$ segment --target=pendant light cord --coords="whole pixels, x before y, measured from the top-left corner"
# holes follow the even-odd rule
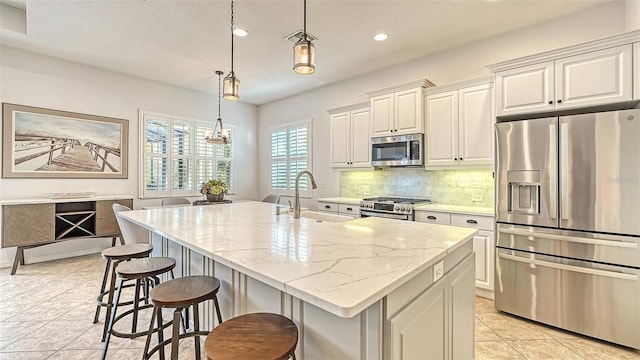
[[[231,74],[234,74],[233,60],[234,54],[234,36],[233,32],[234,26],[234,2],[235,1],[231,0]]]
[[[303,9],[304,13],[303,16],[303,35],[305,39],[307,38],[306,31],[306,4],[307,4],[306,0],[304,0],[303,5]]]
[[[221,119],[221,95],[220,97],[221,91],[221,76],[222,72],[220,71],[217,72],[219,79],[218,98],[218,119]],[[217,127],[217,122],[216,125]]]

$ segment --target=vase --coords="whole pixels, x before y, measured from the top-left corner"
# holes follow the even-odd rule
[[[212,202],[220,202],[224,200],[224,193],[220,193],[222,194],[207,194],[207,201]]]

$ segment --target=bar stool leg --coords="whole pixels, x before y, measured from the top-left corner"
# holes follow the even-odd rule
[[[171,360],[178,360],[179,339],[179,335],[181,319],[181,309],[177,308],[174,312],[173,321],[173,328],[171,346]]]
[[[104,292],[108,277],[110,265],[111,265],[111,259],[107,259],[105,269],[101,286],[98,299],[102,302]],[[99,320],[99,314],[102,306],[99,304],[97,304],[93,324],[97,323]]]
[[[199,304],[197,303],[193,305],[194,323],[194,332],[196,333],[200,330],[199,327]],[[195,350],[196,360],[201,360],[200,341],[200,337],[196,335],[195,337],[194,335],[195,344],[194,342]]]
[[[216,295],[215,294],[213,298],[214,302],[214,305],[216,312],[218,320],[218,325],[222,324],[222,319],[219,305],[218,300]]]
[[[108,324],[107,331],[104,342],[104,346],[101,359],[105,360],[111,335],[112,329],[112,325],[116,316],[117,310],[117,306],[119,302],[121,294],[122,289],[124,284],[125,279],[121,279],[120,282],[115,299],[112,306],[113,308],[110,315],[111,315],[109,319],[105,319],[106,324]]]
[[[158,343],[160,344],[165,341],[164,340],[163,327],[162,329],[163,324],[162,315],[162,308],[159,307],[158,314],[157,313],[158,339]],[[160,360],[165,360],[165,355],[164,346],[161,346],[159,350],[160,354]]]
[[[140,287],[142,286],[140,278],[137,278],[136,281],[134,293],[133,313],[131,333],[135,333],[137,332],[137,328],[138,312],[139,307],[140,291]],[[122,284],[119,286],[123,286]]]
[[[106,312],[105,323],[103,328],[103,332],[102,341],[104,342],[106,337],[108,326],[108,321],[111,317],[111,308],[113,304],[114,291],[115,287],[116,279],[116,268],[120,261],[116,261],[112,263],[111,272],[111,276],[110,287],[108,295],[108,299]]]

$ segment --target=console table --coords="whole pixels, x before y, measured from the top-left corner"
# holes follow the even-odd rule
[[[111,206],[116,203],[133,208],[133,197],[125,195],[105,195],[80,198],[52,199],[48,198],[36,199],[10,200],[0,201],[2,208],[2,248],[17,247],[11,271],[12,276],[16,271],[19,263],[24,265],[24,249],[36,247],[57,242],[81,238],[112,237],[112,244],[115,244],[115,239],[120,236],[120,231]]]

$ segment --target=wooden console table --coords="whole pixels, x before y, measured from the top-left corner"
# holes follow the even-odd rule
[[[112,237],[112,244],[115,244],[115,239],[120,236],[118,224],[112,209],[112,204],[117,203],[133,208],[133,196],[112,195],[85,197],[84,198],[8,200],[0,202],[2,206],[2,248],[17,247],[11,271],[12,276],[16,271],[19,264],[24,265],[24,249],[31,248],[67,240],[81,238]]]

